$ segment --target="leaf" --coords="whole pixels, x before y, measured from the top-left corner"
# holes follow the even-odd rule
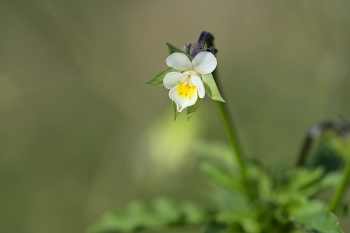
[[[261,199],[266,199],[270,198],[271,194],[271,191],[273,186],[272,181],[268,173],[264,167],[260,164],[250,162],[252,163],[247,163],[247,174],[249,179],[253,181],[252,184],[255,184],[250,188],[255,190],[256,195]]]
[[[202,75],[202,80],[204,84],[206,92],[210,97],[211,98],[214,100],[222,102],[226,102],[225,101],[222,97],[218,89],[214,79],[211,73],[204,75]]]
[[[339,226],[339,221],[337,217],[331,212],[327,211],[327,207],[324,203],[317,201],[313,201],[309,202],[309,201],[304,200],[298,203],[294,203],[291,205],[290,212],[291,220],[298,223],[304,227],[309,230],[316,231],[319,233],[344,233]]]
[[[290,182],[287,187],[288,187],[288,192],[293,191],[298,191],[311,185],[316,182],[319,181],[325,171],[321,168],[317,168],[312,170],[308,169],[300,168],[301,169],[297,169],[291,178]]]
[[[178,204],[166,198],[160,198],[155,200],[152,204],[147,204],[137,201],[132,203],[127,209],[110,213],[103,217],[101,221],[88,231],[91,233],[122,233],[120,232],[130,233],[135,232],[140,229],[164,230],[172,227],[173,226],[196,226],[203,223],[206,215],[206,213],[191,203]]]
[[[174,122],[176,120],[177,116],[179,113],[177,110],[177,106],[175,102],[173,101],[172,100],[172,105],[174,113]]]
[[[160,198],[156,200],[155,200],[153,204],[153,213],[157,216],[158,220],[163,222],[165,223],[169,223],[179,221],[177,220],[181,218],[181,213],[176,204],[172,201],[168,199],[164,198]]]
[[[342,174],[341,172],[329,172],[319,181],[312,185],[302,190],[302,194],[307,196],[310,197],[311,197],[317,194],[321,191],[328,188],[336,188],[339,184],[341,180]]]
[[[231,148],[226,144],[218,141],[216,142],[212,142],[204,141],[206,142],[201,142],[196,145],[193,149],[196,154],[200,157],[201,157],[219,162],[227,167],[231,170],[237,170],[237,165],[235,159],[231,159],[235,157]]]
[[[186,55],[190,60],[191,62],[194,58],[180,49],[168,43],[166,43],[167,47],[168,47],[168,51],[170,55],[174,53],[182,53]]]
[[[169,67],[167,68],[157,75],[152,79],[149,82],[145,83],[148,84],[156,86],[162,86],[163,84],[163,80],[166,75],[171,72],[175,72],[178,71],[170,67]]]
[[[203,223],[205,216],[204,212],[195,205],[193,203],[187,202],[180,206],[180,208],[183,214],[187,223],[190,224],[197,225],[201,223]]]
[[[199,98],[199,96],[195,104],[191,106],[190,105],[187,109],[187,120],[189,120],[195,112],[200,105],[200,104],[202,100],[202,98]]]
[[[217,184],[230,189],[242,192],[245,190],[242,186],[239,179],[238,179],[222,169],[212,164],[207,162],[203,162],[200,167],[202,171],[206,174],[211,181]]]

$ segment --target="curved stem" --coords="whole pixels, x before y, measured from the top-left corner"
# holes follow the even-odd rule
[[[305,164],[310,153],[311,148],[317,138],[325,131],[330,129],[337,130],[335,126],[332,122],[328,121],[324,121],[314,125],[310,128],[306,137],[303,144],[297,163],[297,167],[301,167],[305,166]]]
[[[343,176],[340,184],[335,192],[332,197],[331,201],[329,205],[329,211],[334,212],[335,212],[343,196],[347,185],[349,180],[350,174],[350,160],[349,160],[344,170]]]
[[[249,194],[249,183],[246,171],[246,167],[244,161],[242,152],[240,147],[239,144],[236,127],[235,126],[226,104],[222,102],[216,101],[217,105],[222,121],[224,127],[227,135],[228,140],[231,145],[235,158],[237,161],[241,171],[241,173],[245,183],[246,183],[247,191]],[[212,73],[213,76],[217,86],[218,86],[218,88],[222,93],[222,90],[218,76],[217,72],[218,68],[216,68]],[[207,33],[207,46],[208,48],[214,46],[214,41],[213,43],[214,38],[213,35],[208,32]]]

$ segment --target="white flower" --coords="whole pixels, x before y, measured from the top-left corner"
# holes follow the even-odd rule
[[[166,61],[167,65],[172,68],[180,72],[171,72],[167,74],[164,78],[163,83],[167,89],[171,89],[169,93],[169,97],[177,104],[177,111],[180,112],[186,108],[195,104],[198,98],[204,98],[205,94],[205,90],[203,82],[201,78],[203,75],[211,73],[216,68],[217,64],[217,60],[213,54],[209,52],[201,52],[194,58],[192,62],[189,59],[185,54],[179,53],[174,53],[167,58]]]

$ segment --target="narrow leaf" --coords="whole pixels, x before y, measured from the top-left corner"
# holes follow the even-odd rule
[[[200,105],[200,104],[202,100],[202,98],[198,98],[195,104],[194,105],[187,108],[187,120],[189,120],[195,112]]]
[[[171,72],[175,72],[178,71],[170,67],[167,68],[153,78],[153,79],[146,83],[147,84],[153,85],[156,86],[162,86],[163,84],[163,80],[166,75],[167,74]]]
[[[186,53],[182,50],[168,43],[166,43],[168,48],[168,51],[170,55],[174,53],[182,53],[186,55],[191,61],[194,59],[193,57]]]
[[[317,168],[312,170],[308,169],[304,169],[303,168],[296,170],[291,179],[288,185],[288,192],[301,190],[302,189],[308,187],[308,186],[313,184],[320,180],[320,179],[325,171],[321,168]]]
[[[217,184],[230,189],[231,190],[235,190],[243,192],[244,189],[241,184],[239,179],[238,179],[222,169],[212,164],[207,162],[203,162],[200,167],[203,173],[213,182]]]
[[[222,97],[218,89],[214,79],[211,73],[204,75],[202,75],[202,80],[204,84],[206,92],[212,99],[217,101],[224,102],[226,101],[222,98]]]
[[[174,122],[176,120],[177,116],[179,113],[177,110],[177,106],[175,102],[173,101],[172,100],[172,105],[174,113]]]

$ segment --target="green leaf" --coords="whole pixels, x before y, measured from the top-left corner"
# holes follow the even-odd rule
[[[297,169],[291,178],[291,179],[288,185],[287,192],[294,191],[298,191],[309,186],[318,181],[319,181],[325,171],[321,168],[317,168],[312,170],[308,169],[300,168],[301,169]]]
[[[231,159],[235,157],[231,148],[226,144],[222,142],[217,141],[217,142],[204,141],[199,143],[193,148],[193,151],[200,157],[216,161],[226,166],[228,169],[233,170],[237,170],[237,165],[235,159]]]
[[[207,214],[191,203],[178,204],[166,198],[159,198],[150,205],[138,201],[134,202],[126,209],[122,211],[115,211],[103,217],[101,221],[88,231],[91,233],[109,233],[113,232],[118,233],[130,233],[138,231],[139,229],[162,230],[169,229],[173,226],[196,226],[203,223],[206,215]]]
[[[174,122],[176,120],[177,116],[179,113],[177,110],[177,106],[175,102],[173,101],[172,100],[172,105],[174,113]]]
[[[171,72],[175,72],[178,71],[170,67],[167,68],[153,78],[153,79],[146,83],[147,84],[153,85],[156,86],[162,86],[163,84],[163,80],[166,75],[167,74]]]
[[[195,205],[193,203],[187,202],[180,206],[180,208],[183,214],[187,223],[190,224],[197,225],[203,223],[205,216],[204,212]]]
[[[302,190],[302,194],[307,196],[310,197],[314,196],[315,195],[321,191],[328,188],[336,188],[339,184],[341,180],[342,174],[341,172],[329,172],[331,173],[327,173],[321,180],[310,186]]]
[[[206,174],[211,181],[217,184],[230,189],[242,192],[245,190],[240,182],[240,179],[232,176],[232,175],[220,168],[212,164],[207,162],[203,162],[200,167],[202,171]]]
[[[337,217],[331,212],[327,211],[327,207],[324,203],[317,201],[313,201],[309,202],[309,201],[304,200],[298,203],[294,203],[291,205],[290,212],[291,220],[297,222],[308,230],[316,231],[319,233],[344,233],[339,226],[339,221]]]
[[[202,98],[199,98],[199,96],[195,104],[191,106],[190,105],[187,109],[187,120],[189,120],[195,112],[200,105],[200,104],[202,100]]]
[[[251,163],[247,163],[247,174],[248,178],[255,182],[251,183],[255,185],[250,188],[255,190],[256,195],[261,199],[266,199],[270,198],[271,194],[271,191],[273,186],[272,181],[268,173],[264,167],[260,164],[256,163],[249,162]]]
[[[167,47],[168,47],[168,51],[170,55],[174,53],[182,53],[186,55],[190,60],[191,62],[194,58],[180,49],[168,43],[166,43]]]
[[[204,84],[206,92],[212,99],[217,101],[224,102],[226,101],[222,98],[222,97],[218,89],[214,79],[211,73],[204,75],[202,75],[202,80]]]

